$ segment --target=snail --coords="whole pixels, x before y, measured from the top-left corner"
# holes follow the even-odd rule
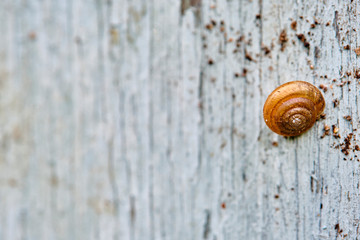
[[[307,82],[301,81],[293,81],[284,84],[276,88],[268,97],[264,105],[263,111],[263,115],[266,125],[273,131],[278,134],[285,136],[297,136],[303,133],[312,127],[317,119],[324,110],[325,106],[325,100],[319,89]]]

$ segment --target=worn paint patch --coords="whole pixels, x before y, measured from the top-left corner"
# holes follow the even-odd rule
[[[183,16],[187,9],[189,9],[190,7],[194,7],[198,9],[199,9],[201,5],[201,0],[182,0],[181,3],[181,13]]]

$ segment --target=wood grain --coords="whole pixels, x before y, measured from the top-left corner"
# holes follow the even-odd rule
[[[0,7],[0,240],[6,239],[212,239],[358,239],[360,215],[359,181],[360,165],[357,150],[359,121],[359,58],[354,50],[360,46],[358,1],[222,0],[213,1],[167,0],[20,1],[2,0]],[[297,138],[283,138],[270,131],[263,122],[262,107],[269,93],[279,85],[292,80],[303,80],[322,87],[326,101],[326,118],[318,121],[311,130]],[[331,129],[324,133],[325,124]],[[350,122],[343,116],[351,116]]]

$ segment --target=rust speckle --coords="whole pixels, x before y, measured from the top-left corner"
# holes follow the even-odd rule
[[[349,115],[345,116],[344,115],[344,119],[348,121],[351,121],[352,119],[353,118]]]
[[[247,74],[248,70],[245,68],[243,68],[242,75],[242,77],[245,77]]]
[[[214,26],[210,23],[204,26],[207,28],[205,29],[212,30]]]
[[[325,124],[323,130],[324,131],[321,137],[322,138],[323,138],[328,135],[330,135],[330,128],[331,130],[330,126]]]
[[[360,69],[358,69],[354,71],[354,75],[356,79],[360,79]]]
[[[307,40],[304,34],[298,34],[296,35],[299,40],[303,43],[305,48],[309,49],[310,48],[310,44]]]
[[[359,47],[355,49],[354,48],[354,52],[355,52],[357,56],[360,56],[360,47]]]
[[[326,85],[322,84],[320,84],[319,87],[321,89],[325,92],[323,93],[327,92],[328,88]]]
[[[282,30],[281,34],[280,32],[279,40],[281,47],[281,51],[285,51],[284,50],[286,46],[286,44],[288,41],[286,30],[284,30],[286,29]]]
[[[261,49],[264,51],[265,55],[271,54],[269,53],[271,52],[270,48],[264,45],[263,45]]]
[[[251,53],[245,52],[245,57],[247,60],[256,62],[250,54]]]

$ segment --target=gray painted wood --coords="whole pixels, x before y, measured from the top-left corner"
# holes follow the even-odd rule
[[[356,77],[360,61],[354,50],[359,46],[359,1],[223,0],[159,0],[25,1],[1,0],[0,9],[0,239],[227,239],[357,239],[359,235],[360,207],[359,192],[360,164],[355,149],[359,116],[359,81]],[[317,85],[326,84],[326,119],[318,121],[311,130],[297,138],[283,138],[271,132],[262,121],[262,107],[267,96],[276,86],[292,80],[304,80]],[[348,156],[340,150],[348,133],[354,133]],[[324,125],[337,126],[341,137],[335,138],[332,130],[322,139]],[[297,34],[304,34],[308,48],[298,39]],[[282,45],[278,40],[283,29],[287,33]],[[352,122],[345,120],[344,115],[352,115]],[[296,30],[290,28],[293,21],[297,21]],[[339,105],[334,108],[333,101],[339,99]]]

